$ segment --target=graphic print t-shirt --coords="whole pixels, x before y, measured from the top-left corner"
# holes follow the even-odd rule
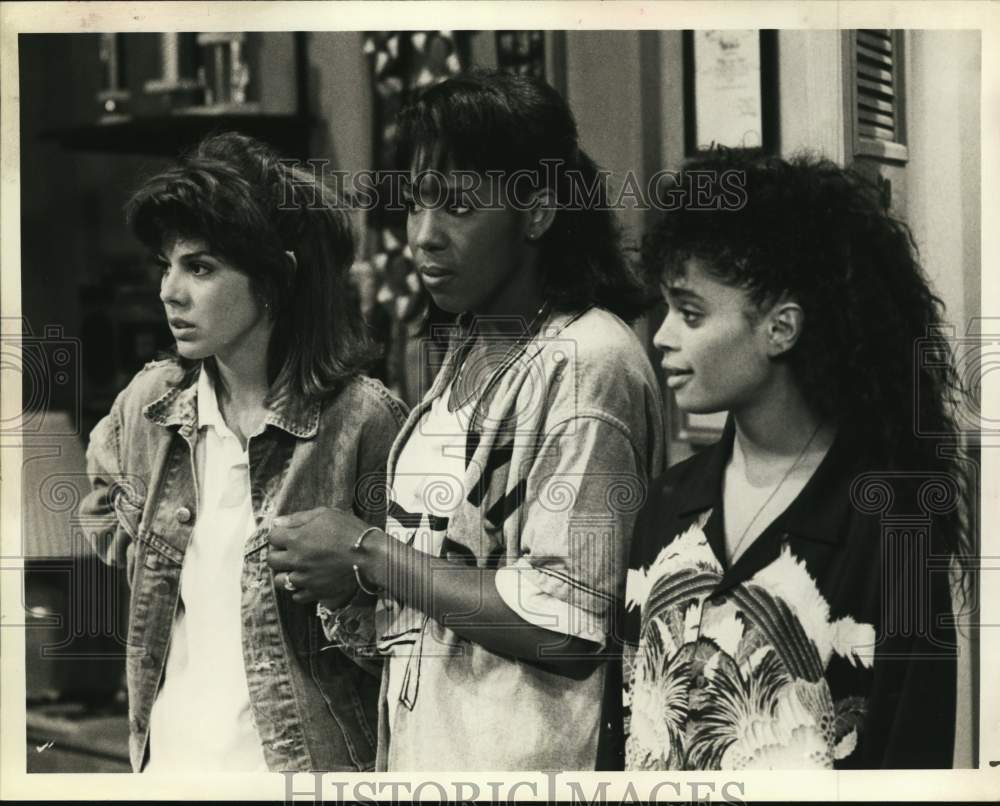
[[[446,405],[450,395],[446,394],[438,398],[418,425],[416,431],[401,452],[392,484],[392,498],[387,515],[386,532],[396,538],[431,556],[441,556],[450,514],[465,498],[464,479],[465,430],[469,414],[467,406],[451,413]],[[406,675],[406,661],[420,637],[425,615],[418,610],[384,598],[379,604],[378,615],[379,652],[389,655],[387,702],[390,727],[403,692]]]

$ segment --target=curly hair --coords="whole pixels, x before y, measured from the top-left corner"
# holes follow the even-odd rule
[[[363,370],[377,355],[348,279],[354,256],[354,241],[348,212],[327,186],[284,159],[263,143],[238,133],[224,133],[206,138],[175,166],[146,180],[126,203],[126,216],[137,238],[150,249],[158,252],[176,237],[204,241],[212,250],[249,276],[254,294],[273,311],[274,325],[267,359],[272,399],[285,391],[313,400],[331,396],[345,379]],[[179,359],[190,370],[198,363]]]
[[[539,178],[539,185],[553,191],[558,203],[554,222],[540,240],[544,295],[555,307],[574,311],[595,303],[631,322],[649,307],[651,297],[638,274],[623,256],[620,230],[594,161],[579,146],[576,122],[566,100],[546,82],[532,77],[480,69],[452,78],[426,89],[415,101],[402,110],[398,118],[397,163],[409,169],[420,154],[433,155],[454,169],[507,175],[525,171]],[[420,165],[419,169],[445,167]]]
[[[805,324],[798,342],[780,360],[787,361],[808,403],[818,414],[851,429],[885,468],[944,472],[957,482],[966,506],[959,505],[942,535],[949,551],[960,556],[972,553],[968,519],[969,471],[957,448],[962,443],[956,413],[964,394],[943,326],[943,304],[933,291],[918,261],[916,245],[907,226],[891,217],[882,206],[878,189],[858,173],[805,154],[787,161],[739,151],[719,150],[689,163],[676,179],[680,189],[688,186],[687,173],[719,177],[734,171],[743,184],[742,204],[720,204],[718,210],[686,204],[666,214],[643,243],[643,264],[647,279],[656,284],[684,273],[687,259],[699,258],[718,282],[743,289],[758,310],[787,294],[803,308]],[[917,360],[917,345],[933,360]]]

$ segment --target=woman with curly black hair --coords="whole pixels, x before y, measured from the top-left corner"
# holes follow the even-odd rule
[[[595,769],[610,618],[623,591],[628,542],[647,481],[659,474],[662,460],[662,406],[652,368],[629,325],[649,296],[619,254],[617,229],[592,162],[579,147],[575,122],[565,101],[543,81],[495,72],[453,78],[427,90],[400,118],[402,150],[411,170],[408,239],[423,282],[438,306],[460,316],[436,381],[406,422],[389,459],[390,502],[386,530],[370,530],[354,516],[330,510],[277,522],[275,568],[290,573],[296,585],[308,583],[301,570],[329,565],[357,573],[359,585],[379,595],[379,649],[386,657],[380,718],[380,760],[388,770]],[[334,534],[339,552],[319,550]]]
[[[960,387],[941,325],[942,306],[919,267],[909,231],[885,212],[872,185],[827,161],[804,157],[789,161],[722,152],[689,166],[687,172],[708,172],[722,187],[742,189],[736,204],[724,193],[716,210],[682,208],[667,214],[645,243],[645,263],[669,307],[655,339],[677,407],[692,413],[730,412],[721,442],[669,470],[647,502],[634,538],[626,595],[624,688],[625,764],[630,769],[949,767],[952,762],[956,691],[955,639],[948,577],[951,561],[970,555],[967,474],[954,415]]]

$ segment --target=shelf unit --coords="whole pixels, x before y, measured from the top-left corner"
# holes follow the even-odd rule
[[[306,114],[236,113],[232,112],[212,113],[205,111],[152,116],[132,117],[108,122],[46,130],[40,134],[43,139],[57,142],[64,147],[72,150],[174,157],[197,144],[203,137],[216,132],[237,131],[264,141],[289,157],[304,157],[308,151],[308,143],[313,120]]]

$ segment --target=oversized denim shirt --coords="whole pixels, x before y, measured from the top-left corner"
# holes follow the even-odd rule
[[[253,718],[268,766],[273,770],[363,770],[372,768],[375,759],[377,676],[325,638],[314,605],[296,604],[287,591],[276,589],[268,564],[268,528],[274,517],[323,505],[349,509],[376,525],[385,518],[377,496],[364,492],[382,485],[388,449],[406,414],[405,407],[378,382],[358,376],[325,402],[306,403],[287,395],[271,403],[262,432],[247,440],[252,502],[257,527],[245,545],[242,574],[242,644]],[[80,519],[98,553],[109,563],[125,564],[131,590],[126,665],[129,702],[130,756],[133,769],[139,772],[147,757],[150,713],[163,676],[179,597],[180,576],[185,554],[199,512],[194,453],[198,429],[195,372],[186,372],[173,360],[149,363],[117,398],[110,412],[92,431],[87,456],[93,490],[80,505]]]
[[[605,625],[624,589],[625,567],[634,520],[645,499],[647,482],[661,473],[663,458],[663,407],[653,370],[635,334],[617,316],[597,307],[573,314],[557,313],[544,320],[536,337],[511,352],[483,388],[464,433],[456,435],[466,458],[462,491],[448,517],[416,520],[390,501],[388,523],[396,538],[458,563],[497,569],[496,586],[506,603],[528,621],[552,602],[570,612],[570,623],[549,627],[558,633],[574,633],[573,620],[606,637]],[[377,620],[380,651],[394,656],[385,664],[379,716],[379,769],[388,771],[594,769],[597,763],[602,692],[607,665],[602,663],[585,679],[573,679],[528,661],[501,655],[464,638],[418,610],[388,597],[380,603]],[[460,321],[435,382],[401,430],[389,458],[388,481],[394,483],[399,455],[410,439],[420,439],[422,417],[451,384],[469,345]],[[390,675],[400,675],[395,717],[389,716]]]

